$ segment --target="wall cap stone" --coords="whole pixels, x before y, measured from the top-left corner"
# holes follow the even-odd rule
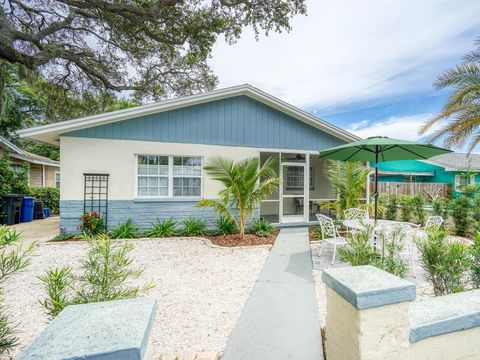
[[[322,276],[324,283],[352,305],[359,310],[371,308],[408,301],[413,301],[416,297],[416,286],[412,283],[372,266],[368,265],[364,266],[333,268],[324,270]]]
[[[156,312],[156,301],[152,298],[135,299],[104,302],[69,306],[62,311],[28,347],[20,356],[19,360],[35,359],[40,360],[81,359],[102,360],[106,359],[127,360],[139,360],[144,357]]]
[[[411,310],[411,323],[410,342],[414,343],[425,339],[431,337],[458,331],[466,330],[471,328],[480,327],[480,290],[469,291],[431,298],[413,303]]]

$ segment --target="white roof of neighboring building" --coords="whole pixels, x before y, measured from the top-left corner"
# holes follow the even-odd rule
[[[9,155],[20,160],[26,161],[32,163],[53,166],[59,167],[60,163],[59,162],[46,157],[31,153],[20,148],[8,140],[1,136],[0,137],[0,147],[4,147],[9,151]]]
[[[453,153],[449,153],[435,156],[426,160],[421,160],[423,162],[443,167],[448,171],[459,171],[474,170],[472,171],[480,170],[480,154],[471,154],[451,152]]]
[[[350,141],[359,140],[359,137],[333,125],[258,89],[247,84],[216,90],[200,94],[183,97],[125,109],[66,121],[49,124],[18,131],[19,136],[58,146],[60,134],[67,132],[101,125],[180,108],[241,95],[247,96],[263,103],[321,130],[345,141]]]

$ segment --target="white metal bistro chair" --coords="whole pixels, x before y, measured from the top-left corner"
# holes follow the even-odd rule
[[[364,209],[358,208],[350,208],[345,210],[344,211],[344,216],[345,220],[364,220],[368,219],[368,211]],[[347,234],[354,232],[354,230],[347,227]]]
[[[319,221],[322,231],[322,244],[320,250],[319,256],[321,256],[323,248],[327,243],[334,245],[332,261],[332,265],[334,264],[336,255],[337,247],[347,245],[348,243],[346,238],[339,235],[338,230],[334,223],[332,219],[322,214],[316,214],[317,218]]]
[[[424,228],[425,231],[429,230],[431,227],[436,226],[440,227],[443,224],[444,220],[442,216],[438,216],[430,216],[428,217],[426,222]]]

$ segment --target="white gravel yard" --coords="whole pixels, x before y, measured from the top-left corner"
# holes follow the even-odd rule
[[[179,353],[189,351],[222,351],[250,293],[269,252],[268,248],[226,248],[210,247],[201,240],[195,239],[149,239],[145,240],[132,240],[135,248],[131,255],[134,260],[134,266],[146,268],[141,281],[153,280],[156,287],[147,295],[157,298],[158,310],[151,337],[150,352],[153,358],[158,359],[162,353]],[[43,330],[49,320],[38,300],[45,297],[43,287],[37,277],[43,274],[47,268],[68,265],[78,268],[85,257],[87,246],[84,242],[42,243],[37,249],[31,265],[25,270],[10,277],[4,284],[4,297],[11,320],[18,322],[20,345],[15,352],[17,353]]]

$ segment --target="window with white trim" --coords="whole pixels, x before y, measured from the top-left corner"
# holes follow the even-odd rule
[[[304,185],[304,171],[303,167],[293,166],[287,166],[286,183],[286,189],[288,190],[303,189]],[[314,191],[314,186],[315,182],[314,177],[314,168],[310,166],[309,171],[309,189]]]
[[[154,198],[157,197],[201,197],[202,164],[202,158],[191,156],[168,156],[146,155],[138,155],[137,160],[137,196]]]
[[[201,187],[202,165],[201,157],[179,157],[175,156],[173,159],[173,196],[191,196],[195,197],[201,196]]]
[[[468,185],[474,185],[475,183],[475,176],[473,175],[471,176],[464,174],[460,175],[456,175],[455,178],[455,191],[458,192],[462,192],[464,187]]]
[[[60,172],[55,172],[55,186],[56,188],[60,188]]]

